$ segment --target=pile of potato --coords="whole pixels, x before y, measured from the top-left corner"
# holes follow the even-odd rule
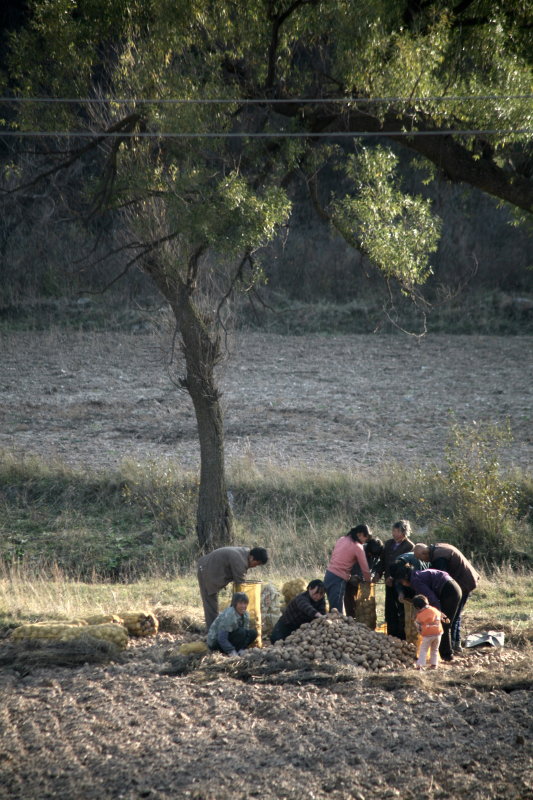
[[[352,618],[331,613],[303,625],[284,640],[276,642],[274,647],[279,655],[288,662],[332,660],[342,663],[356,665],[370,671],[382,671],[403,669],[412,666],[416,655],[416,648],[411,644],[372,630]]]

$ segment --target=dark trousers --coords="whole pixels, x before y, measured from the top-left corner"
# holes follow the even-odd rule
[[[324,582],[330,611],[337,609],[341,615],[343,612],[344,600],[346,581],[328,570],[325,571]]]
[[[451,660],[453,654],[452,647],[452,638],[451,634],[454,623],[459,610],[462,597],[462,593],[458,584],[453,579],[446,582],[440,593],[440,602],[441,610],[451,622],[443,624],[443,633],[439,649],[440,656],[445,660]]]
[[[272,644],[279,640],[283,640],[289,636],[293,631],[297,630],[298,626],[290,625],[282,621],[281,617],[274,627],[271,634],[270,639]]]
[[[356,610],[356,597],[358,590],[358,585],[359,584],[355,585],[349,581],[346,584],[344,599],[345,614],[350,617],[355,618]]]
[[[394,636],[402,640],[406,639],[405,628],[405,614],[403,605],[399,600],[397,591],[394,585],[391,587],[385,585],[385,619],[387,627],[387,634]]]
[[[246,648],[257,639],[257,631],[253,629],[240,628],[234,631],[233,631],[228,634],[228,639],[236,651],[241,650]],[[221,650],[217,642],[216,641],[210,650]]]
[[[460,647],[461,643],[461,615],[467,600],[470,592],[463,592],[462,596],[451,631],[452,644],[453,648]]]

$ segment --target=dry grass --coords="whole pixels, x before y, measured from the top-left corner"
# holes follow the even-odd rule
[[[188,620],[186,625],[202,625],[203,616],[195,574],[190,574],[173,579],[154,578],[124,583],[84,582],[67,579],[59,569],[51,572],[32,571],[23,567],[4,568],[0,575],[0,624],[9,625],[48,619],[62,621],[100,613],[105,614],[118,613],[122,610],[155,610],[160,620],[166,619],[167,630],[180,629],[182,619]],[[521,644],[533,640],[533,573],[514,569],[504,565],[489,575],[484,573],[478,590],[469,598],[464,617],[465,632],[487,629],[504,630],[508,643]],[[295,566],[282,572],[268,568],[257,570],[254,579],[271,582],[280,588],[286,580],[300,577],[307,581],[323,575],[323,566],[307,567]],[[377,584],[376,591],[378,624],[383,623],[384,584]]]

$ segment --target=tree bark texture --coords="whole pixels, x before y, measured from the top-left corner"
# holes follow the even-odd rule
[[[180,331],[186,366],[185,386],[192,400],[197,420],[201,460],[199,492],[197,514],[197,534],[201,549],[206,552],[232,543],[233,533],[232,514],[228,499],[225,477],[224,446],[224,434],[220,395],[215,381],[214,369],[220,358],[220,344],[218,336],[209,331],[192,303],[188,287],[182,283],[177,293],[177,302],[172,307]]]
[[[170,303],[181,338],[186,370],[182,385],[188,392],[192,400],[196,416],[200,448],[201,464],[196,529],[201,552],[233,544],[233,517],[228,498],[225,476],[223,415],[214,370],[221,356],[219,337],[202,318],[191,297],[193,290],[190,286],[176,277],[170,287],[168,279],[151,264],[145,268]]]

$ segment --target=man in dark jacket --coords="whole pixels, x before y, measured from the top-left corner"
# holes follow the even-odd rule
[[[393,524],[392,531],[392,538],[385,542],[381,562],[376,574],[376,582],[382,574],[385,579],[385,618],[387,626],[387,633],[405,641],[405,614],[403,604],[399,599],[398,590],[390,573],[390,568],[400,555],[413,551],[414,543],[408,538],[411,531],[409,520],[401,520]]]
[[[197,574],[201,597],[203,605],[206,625],[208,630],[218,615],[218,592],[231,582],[239,584],[244,581],[247,570],[268,563],[268,554],[265,548],[259,547],[250,548],[246,547],[223,547],[212,551],[199,559],[197,563]]]
[[[311,622],[314,618],[322,616],[326,613],[325,598],[325,586],[322,580],[316,579],[309,583],[305,591],[293,598],[288,604],[284,612],[274,627],[270,638],[272,643],[286,638],[303,624],[307,622]]]
[[[458,584],[462,592],[462,598],[453,624],[451,633],[453,649],[457,652],[461,652],[461,613],[470,593],[476,589],[480,579],[480,575],[459,549],[450,544],[440,543],[429,545],[417,543],[414,548],[414,554],[417,558],[429,562],[431,568],[447,572]]]

